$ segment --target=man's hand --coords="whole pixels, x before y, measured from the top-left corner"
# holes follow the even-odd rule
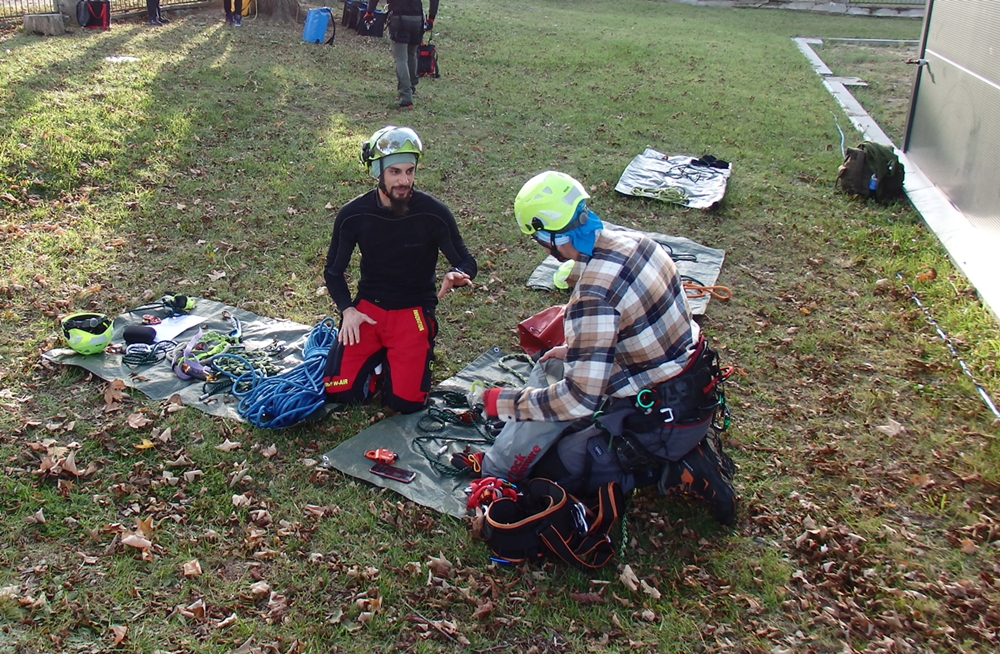
[[[370,28],[374,21],[374,14],[371,12],[366,12],[361,20],[364,22],[365,26]]]
[[[360,326],[364,323],[375,325],[377,322],[366,314],[354,307],[350,307],[343,312],[343,317],[340,329],[338,333],[338,339],[341,344],[347,346],[354,345],[360,342]]]
[[[568,350],[567,344],[553,347],[548,350],[539,358],[539,362],[543,362],[550,359],[556,359],[565,360]]]
[[[431,31],[433,27],[434,22],[434,18],[427,18],[423,24],[423,31]]]
[[[450,271],[445,275],[439,292],[437,295],[438,299],[443,298],[447,291],[455,287],[466,286],[474,287],[470,275],[456,271]]]

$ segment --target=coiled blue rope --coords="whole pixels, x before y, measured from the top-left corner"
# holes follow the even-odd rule
[[[329,350],[336,338],[337,332],[333,318],[326,317],[315,325],[309,332],[303,352],[303,362],[290,370],[274,376],[265,377],[252,368],[234,380],[232,393],[240,398],[238,413],[251,424],[260,428],[278,429],[292,426],[310,415],[325,403],[323,375]],[[249,382],[249,389],[241,392],[237,390],[245,382]]]

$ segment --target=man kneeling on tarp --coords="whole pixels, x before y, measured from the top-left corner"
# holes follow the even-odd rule
[[[328,401],[348,403],[367,401],[381,385],[382,401],[388,408],[403,413],[413,413],[425,407],[431,384],[431,366],[437,326],[434,313],[437,302],[451,288],[470,285],[478,266],[463,241],[452,213],[439,199],[413,188],[416,165],[424,150],[419,136],[409,127],[387,126],[377,131],[362,147],[361,160],[378,183],[376,188],[342,206],[336,217],[324,273],[328,291],[342,314],[338,336],[330,350],[323,378]],[[356,245],[361,253],[357,298],[352,299],[345,274]],[[440,292],[436,292],[435,270],[440,251],[453,267],[444,275]]]
[[[706,344],[688,306],[681,279],[671,258],[655,241],[635,232],[603,231],[601,219],[585,205],[589,195],[578,181],[563,173],[548,171],[529,179],[515,198],[514,213],[519,227],[560,261],[575,260],[579,276],[564,313],[565,344],[543,354],[524,389],[497,388],[477,389],[470,393],[470,406],[482,405],[485,415],[506,422],[490,451],[456,455],[453,463],[513,481],[529,476],[550,478],[575,494],[586,496],[610,480],[617,480],[625,491],[657,483],[664,494],[693,493],[711,504],[716,519],[725,525],[734,523],[736,499],[731,483],[732,462],[724,453],[712,424],[722,396],[716,387],[724,379],[715,354]]]

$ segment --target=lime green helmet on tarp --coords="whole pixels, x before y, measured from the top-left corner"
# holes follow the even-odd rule
[[[398,127],[390,125],[377,130],[367,141],[362,144],[360,159],[374,178],[378,179],[385,168],[396,163],[404,162],[416,164],[423,151],[422,142],[414,130],[408,127]]]
[[[106,315],[95,313],[81,312],[68,315],[62,319],[61,323],[64,335],[70,348],[83,355],[97,354],[104,351],[107,346],[111,344],[112,332],[112,322]]]
[[[590,197],[581,183],[565,173],[554,171],[546,171],[535,176],[525,183],[515,198],[514,205],[515,218],[522,232],[531,235],[540,230],[552,233],[560,233],[575,227],[574,219],[578,213],[580,203]]]

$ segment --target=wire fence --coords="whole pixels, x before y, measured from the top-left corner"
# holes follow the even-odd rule
[[[0,0],[0,24],[7,24],[21,21],[23,16],[27,14],[44,13],[53,13],[59,11],[59,0]],[[112,0],[110,6],[112,15],[123,15],[146,12],[146,0]],[[174,8],[198,6],[204,6],[212,3],[207,1],[197,2],[190,0],[161,0],[160,8]]]

